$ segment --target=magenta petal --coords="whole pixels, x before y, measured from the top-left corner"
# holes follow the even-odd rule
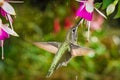
[[[0,12],[3,17],[4,17],[8,14],[1,8],[0,8]]]
[[[76,16],[78,16],[82,18],[86,19],[90,21],[92,20],[93,12],[90,13],[86,11],[85,6],[83,3],[80,3],[80,7],[78,9],[76,13]]]
[[[1,29],[0,34],[0,40],[4,40],[8,38],[9,38],[9,34],[5,32],[5,31]]]

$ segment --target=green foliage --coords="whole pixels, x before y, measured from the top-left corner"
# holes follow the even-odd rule
[[[116,0],[108,6],[106,10],[107,15],[109,15],[114,12],[116,6],[118,2],[118,0]]]
[[[107,8],[109,4],[110,4],[115,0],[103,0],[103,2],[102,9],[106,9]]]
[[[120,18],[120,0],[118,4],[118,9],[116,14],[114,18]]]
[[[101,4],[102,6],[103,11],[105,8],[106,10],[107,17],[108,16],[112,14],[112,13],[116,13],[116,16],[115,14],[114,18],[120,18],[120,14],[119,16],[120,12],[120,8],[119,10],[120,6],[120,1],[118,0],[103,0],[103,2],[99,2],[101,3],[97,2],[95,4],[96,9],[97,8],[101,8]],[[116,12],[117,10],[117,13]]]
[[[102,4],[103,3],[100,3],[96,2],[95,5],[96,8],[100,8]]]

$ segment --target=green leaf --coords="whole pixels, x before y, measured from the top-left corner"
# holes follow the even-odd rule
[[[114,18],[120,18],[120,3],[119,1],[118,9],[117,13]]]
[[[115,0],[103,0],[103,2],[102,9],[106,9],[108,5],[109,5]]]
[[[97,8],[100,8],[102,4],[103,3],[97,3],[99,2],[95,3],[95,5],[93,5]]]
[[[113,3],[115,6],[117,4],[119,0],[115,0]]]

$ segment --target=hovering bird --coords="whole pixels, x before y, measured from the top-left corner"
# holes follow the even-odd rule
[[[70,29],[67,34],[66,37],[65,41],[63,43],[57,42],[34,42],[34,44],[38,47],[43,49],[54,54],[55,54],[55,56],[52,63],[50,68],[49,69],[46,77],[50,77],[55,70],[62,66],[67,66],[67,65],[71,58],[78,56],[88,55],[86,54],[94,53],[94,51],[92,49],[88,48],[82,47],[77,44],[78,32],[77,30],[79,25],[80,25],[81,21],[80,19],[78,22],[78,23],[71,28]]]

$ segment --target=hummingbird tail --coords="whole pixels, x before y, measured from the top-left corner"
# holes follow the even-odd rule
[[[46,76],[46,78],[49,78],[52,74],[53,72],[49,70]]]

